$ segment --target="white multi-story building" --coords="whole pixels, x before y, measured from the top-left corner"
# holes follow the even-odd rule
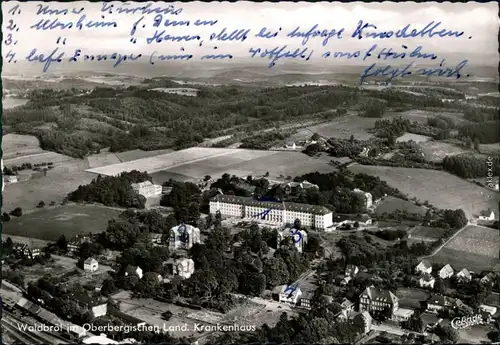
[[[372,206],[373,205],[373,201],[372,194],[368,192],[365,192],[361,190],[356,188],[355,190],[354,188],[354,193],[360,194],[364,196],[366,201],[365,202],[365,207],[368,208]]]
[[[287,229],[279,230],[277,231],[278,237],[278,245],[281,245],[280,244],[283,240],[288,239],[294,243],[295,247],[296,247],[298,252],[303,252],[307,244],[307,232],[303,230],[298,230],[290,228],[285,228]]]
[[[181,224],[170,229],[170,233],[169,248],[173,250],[178,249],[189,249],[196,243],[200,243],[200,230],[197,228],[188,224]]]
[[[90,272],[94,272],[98,270],[98,262],[96,259],[92,258],[88,258],[88,259],[84,261],[84,270]]]
[[[301,226],[323,229],[333,226],[332,211],[325,207],[312,205],[295,203],[259,201],[252,198],[229,195],[218,195],[210,200],[210,213],[215,215],[218,211],[223,216],[245,218],[250,220],[259,221],[271,222],[283,225],[288,223],[292,223],[297,219],[301,220]]]
[[[160,185],[156,185],[149,181],[144,181],[146,182],[135,183],[131,184],[133,190],[137,193],[142,195],[146,197],[151,197],[159,195],[163,194],[162,193],[162,186]]]

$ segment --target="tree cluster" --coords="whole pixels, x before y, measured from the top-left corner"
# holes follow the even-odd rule
[[[459,154],[461,155],[446,156],[442,163],[444,170],[463,178],[486,177],[488,176],[488,171],[489,167],[485,156],[480,156],[468,154]],[[492,163],[491,168],[494,176],[499,175],[500,159],[500,155],[491,155],[492,159]]]
[[[132,183],[137,183],[146,181],[152,178],[145,172],[141,172],[134,170],[130,172],[123,172],[117,176],[104,176],[99,175],[87,185],[80,185],[78,189],[68,194],[68,200],[73,202],[98,203],[108,206],[116,206],[136,208],[141,209],[145,207],[146,198],[136,193],[131,186]]]

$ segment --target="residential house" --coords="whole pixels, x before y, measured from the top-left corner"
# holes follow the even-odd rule
[[[136,275],[139,279],[142,279],[143,275],[143,271],[140,267],[131,265],[128,265],[125,271],[125,276],[127,277]]]
[[[89,236],[76,236],[76,237],[69,241],[68,244],[68,252],[72,254],[75,254],[79,252],[80,248],[83,243],[90,242],[91,240]]]
[[[491,321],[493,316],[497,313],[497,307],[493,306],[484,305],[480,305],[479,309],[481,312],[482,318],[484,321],[485,322],[489,322]]]
[[[371,193],[363,191],[357,188],[352,192],[362,195],[365,199],[364,207],[369,208],[373,205],[373,198]]]
[[[449,278],[453,276],[454,272],[453,268],[448,264],[441,268],[441,269],[438,273],[438,274],[441,279],[445,279]]]
[[[456,274],[457,279],[462,282],[468,282],[472,280],[472,276],[470,272],[465,268],[464,267],[461,271]]]
[[[151,244],[152,243],[154,245],[162,245],[163,243],[162,238],[163,240],[163,234],[159,233],[150,233]]]
[[[387,290],[382,290],[375,288],[372,284],[372,286],[366,288],[360,296],[359,307],[360,312],[364,311],[373,312],[382,312],[388,310],[392,316],[399,307],[399,303],[398,299],[391,291]]]
[[[427,287],[433,288],[435,283],[435,278],[428,273],[425,273],[420,277],[419,282],[419,286],[424,288]]]
[[[302,291],[301,290],[298,286],[294,285],[286,286],[288,285],[283,285],[276,287],[272,292],[275,297],[280,302],[292,305],[297,305],[302,295]]]
[[[341,304],[340,303],[342,310],[350,311],[353,311],[355,306],[355,304],[346,298],[344,298]]]
[[[169,195],[173,189],[173,187],[169,186],[162,186],[162,194],[165,195]]]
[[[314,292],[310,291],[306,291],[304,292],[303,292],[300,298],[300,307],[310,310],[311,308],[311,304],[312,300],[314,297]]]
[[[359,333],[363,334],[367,334],[371,329],[373,320],[370,314],[366,311],[361,312],[357,312],[353,310],[342,310],[337,316],[337,318],[344,321],[348,321],[355,326]]]
[[[373,223],[373,221],[371,217],[367,214],[362,214],[362,215],[354,217],[353,222],[353,224],[357,221],[359,225],[365,226],[372,225]]]
[[[430,312],[437,312],[440,310],[451,307],[452,305],[450,299],[445,296],[433,294],[428,299],[426,305],[427,303],[427,308],[426,309]]]
[[[432,271],[432,266],[430,262],[426,260],[422,260],[416,267],[415,270],[417,274],[419,273],[423,274],[425,273],[430,274]]]
[[[359,270],[358,266],[349,264],[349,265],[346,266],[345,275],[345,276],[354,277],[358,274]]]
[[[98,262],[96,259],[92,258],[89,258],[84,261],[84,271],[93,272],[94,272],[98,270]]]
[[[106,316],[107,312],[107,301],[99,298],[90,296],[84,292],[74,292],[66,296],[68,300],[75,302],[79,307],[87,311],[90,311],[94,317]]]
[[[6,184],[10,184],[17,183],[18,181],[18,177],[15,175],[4,175],[4,183]]]
[[[201,241],[200,229],[191,225],[187,224],[181,224],[170,229],[170,234],[169,249],[173,250],[180,249],[189,249],[196,243],[200,243]]]
[[[26,258],[32,260],[41,255],[41,249],[27,243],[15,243],[13,249],[18,258]]]
[[[480,219],[478,220],[483,220],[490,221],[495,220],[495,214],[493,210],[489,209],[486,211],[481,211],[481,212],[478,218]]]
[[[495,277],[495,274],[490,272],[490,273],[487,274],[483,276],[480,280],[481,283],[485,285],[493,286]]]
[[[299,182],[294,182],[294,181],[281,184],[280,185],[282,189],[283,187],[284,192],[289,195],[291,194],[296,195],[303,191],[311,188],[318,189],[320,188],[316,185],[304,180],[305,181]]]
[[[298,252],[302,253],[304,251],[307,244],[308,238],[307,232],[303,230],[298,230],[290,228],[286,228],[282,230],[277,230],[278,238],[278,245],[280,246],[285,239],[289,239],[296,247]]]
[[[392,318],[393,321],[400,322],[408,321],[413,314],[414,314],[414,310],[405,308],[397,308],[399,309],[395,310]]]
[[[194,273],[195,269],[193,260],[189,258],[181,258],[174,261],[172,266],[174,275],[177,275],[185,279],[187,279]]]
[[[143,181],[145,182],[136,183],[132,183],[131,186],[134,191],[138,194],[145,196],[146,198],[161,195],[163,190],[162,186],[153,184],[151,181]]]

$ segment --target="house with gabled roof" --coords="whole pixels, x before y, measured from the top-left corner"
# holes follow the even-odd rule
[[[462,282],[468,282],[472,280],[472,276],[470,272],[465,268],[464,267],[461,271],[456,274],[457,279]]]
[[[424,288],[427,287],[433,288],[435,283],[435,278],[428,273],[425,273],[420,277],[419,282],[419,286]]]
[[[489,209],[488,210],[482,211],[480,213],[478,218],[479,220],[483,220],[490,221],[495,220],[495,213],[493,210]]]
[[[494,280],[496,276],[495,275],[494,273],[490,272],[483,276],[480,280],[481,283],[485,285],[490,285],[491,287],[494,283]]]
[[[143,275],[143,270],[139,267],[138,266],[128,265],[126,268],[125,272],[125,276],[127,277],[132,276],[136,276],[140,279],[142,279]]]
[[[436,312],[445,308],[449,308],[452,304],[452,301],[447,297],[442,295],[433,294],[428,298],[426,302],[427,306],[427,310],[431,312]]]
[[[432,271],[432,265],[429,261],[425,260],[423,260],[415,267],[415,271],[418,275],[418,273],[424,274],[425,273],[430,274]]]
[[[366,288],[360,296],[359,303],[359,311],[378,312],[383,312],[388,308],[392,317],[395,311],[399,308],[399,300],[391,291],[378,289],[372,286]]]
[[[452,277],[454,273],[454,271],[451,265],[447,264],[439,270],[438,274],[441,279],[446,279]]]

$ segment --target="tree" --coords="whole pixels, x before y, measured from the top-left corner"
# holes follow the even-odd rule
[[[10,215],[17,217],[21,217],[22,215],[22,211],[21,207],[16,207],[15,209],[10,212]]]
[[[270,173],[269,175],[269,172],[266,172],[264,176],[265,177],[269,177]]]
[[[444,326],[438,325],[436,328],[435,332],[439,337],[442,343],[447,344],[455,344],[459,340],[459,336],[458,331],[454,329],[450,326]]]
[[[311,137],[312,142],[313,141],[316,141],[320,139],[321,138],[319,134],[318,133],[314,133]]]
[[[475,151],[480,152],[480,141],[478,137],[476,137],[473,142],[474,150],[477,150]]]
[[[4,212],[2,216],[2,221],[6,222],[10,221],[10,217],[8,213]]]
[[[173,315],[173,313],[169,310],[168,310],[163,313],[162,314],[162,319],[167,320],[165,321],[169,321]]]
[[[42,208],[45,207],[45,203],[42,199],[42,201],[40,201],[36,207],[38,208]]]
[[[301,220],[298,218],[294,220],[294,224],[293,225],[294,229],[301,230]]]
[[[206,182],[210,180],[211,178],[211,176],[209,175],[205,175],[204,180]]]
[[[68,248],[68,242],[65,236],[63,235],[61,235],[57,241],[56,244],[59,249],[64,252],[67,252]]]
[[[419,312],[415,312],[412,316],[404,325],[406,329],[416,332],[420,333],[424,330],[424,325],[423,321]]]

